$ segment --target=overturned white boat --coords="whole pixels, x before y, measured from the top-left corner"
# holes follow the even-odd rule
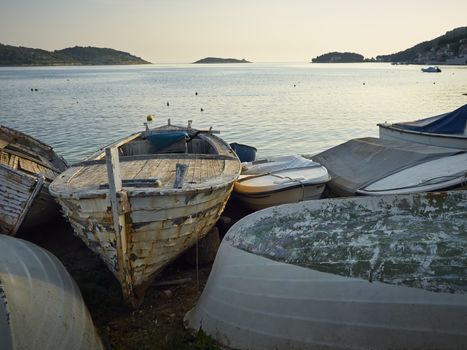
[[[244,205],[253,210],[257,210],[276,205],[320,198],[330,177],[325,167],[317,163],[303,157],[294,155],[290,156],[278,157],[267,160],[256,161],[249,163],[243,163],[243,169],[241,175],[234,185],[234,194]]]
[[[442,147],[455,148],[467,150],[467,104],[451,112],[410,122],[392,123],[384,123],[378,124],[379,128],[379,138],[386,140],[395,140],[411,142]]]
[[[416,349],[459,350],[467,348],[467,281],[466,276],[467,252],[467,191],[456,191],[447,193],[329,199],[277,206],[249,215],[234,225],[226,235],[219,250],[207,284],[196,307],[186,315],[185,320],[190,328],[202,330],[226,346],[237,349],[370,349],[389,350]]]
[[[58,207],[48,190],[49,185],[54,178],[68,167],[66,161],[56,154],[51,147],[30,136],[15,130],[0,125],[0,233],[14,235],[19,231],[43,224],[55,218],[59,214]]]
[[[233,184],[240,174],[240,162],[228,145],[209,130],[204,131],[192,129],[190,124],[186,127],[173,126],[168,125],[136,133],[116,142],[82,162],[74,165],[55,179],[49,188],[60,204],[64,215],[72,225],[75,233],[92,250],[96,252],[121,283],[125,300],[134,307],[141,303],[146,289],[154,277],[168,264],[207,234],[221,214],[233,188]]]
[[[329,188],[336,194],[340,196],[390,194],[398,194],[459,189],[466,186],[467,176],[467,153],[461,150],[431,146],[408,142],[370,138],[360,138],[351,140],[314,156],[313,159],[324,165],[331,174],[332,179],[328,184]]]
[[[99,350],[103,348],[97,332],[77,286],[60,261],[50,253],[29,242],[5,235],[0,235],[0,349],[5,350],[44,349],[52,350],[56,349],[79,350]]]

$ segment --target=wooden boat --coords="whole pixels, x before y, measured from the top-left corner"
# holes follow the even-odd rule
[[[384,123],[378,124],[379,128],[379,138],[387,140],[392,140],[405,141],[429,145],[467,150],[467,104],[449,113],[422,119],[410,122],[396,123]]]
[[[56,197],[75,232],[93,251],[97,253],[121,283],[125,299],[135,307],[141,302],[146,288],[154,276],[179,255],[204,236],[216,222],[222,212],[240,172],[240,162],[228,145],[213,134],[212,130],[204,131],[192,129],[190,124],[186,127],[173,126],[169,125],[136,133],[114,143],[82,162],[74,165],[54,180],[50,188],[51,194]]]
[[[244,164],[241,176],[234,186],[234,194],[245,206],[253,210],[257,210],[276,205],[320,198],[324,190],[326,184],[330,179],[326,168],[315,162],[300,156],[283,156]]]
[[[88,311],[77,286],[60,261],[50,253],[27,241],[5,235],[0,235],[0,346],[1,350],[40,349],[99,350],[103,347]]]
[[[385,177],[367,185],[356,191],[357,194],[362,195],[404,194],[411,193],[424,192],[443,191],[453,189],[467,188],[467,153],[461,153],[455,155],[443,157],[435,160],[429,161],[406,168]]]
[[[467,219],[467,191],[453,191],[448,193],[346,198],[310,201],[273,207],[252,214],[237,222],[229,231],[222,242],[206,286],[196,307],[185,316],[186,323],[190,328],[202,330],[230,348],[241,349],[377,349],[381,350],[424,349],[467,349],[467,283],[465,269],[467,262],[467,232],[465,226]]]
[[[67,168],[65,160],[56,154],[51,147],[32,137],[18,131],[0,125],[0,233],[15,235],[19,229],[26,229],[43,224],[57,216],[58,208],[54,200],[50,195],[48,189],[50,183],[56,176]]]
[[[437,73],[441,72],[441,69],[437,66],[428,66],[430,67],[421,68],[421,71],[424,72],[433,73]]]

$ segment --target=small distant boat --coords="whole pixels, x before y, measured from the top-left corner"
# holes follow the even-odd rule
[[[386,140],[397,140],[424,144],[441,147],[455,148],[467,150],[467,104],[451,112],[440,115],[409,122],[393,123],[395,124],[385,123],[378,124],[379,130],[379,138]]]
[[[441,69],[437,66],[429,66],[431,67],[421,68],[422,72],[437,73],[441,72]]]
[[[27,241],[5,235],[0,235],[0,349],[7,350],[41,349],[96,350],[104,349],[79,289],[60,261],[50,253]]]
[[[467,264],[467,240],[467,191],[454,191],[434,194],[364,197],[310,201],[273,207],[252,214],[237,222],[224,237],[207,283],[196,307],[185,316],[186,323],[190,328],[203,331],[230,348],[254,350],[265,349],[359,349],[400,350],[410,349],[439,350],[467,349],[467,288],[465,268]]]
[[[0,233],[14,235],[19,231],[43,224],[55,218],[59,213],[57,204],[49,193],[48,188],[53,179],[67,168],[65,160],[56,154],[51,147],[30,136],[13,129],[0,125]]]
[[[430,191],[438,191],[465,187],[467,179],[467,153],[462,150],[432,146],[400,141],[379,139],[369,137],[350,140],[314,156],[313,159],[327,168],[332,178],[328,185],[332,192],[339,196],[390,194],[403,194]]]
[[[81,238],[90,249],[97,253],[120,282],[126,301],[134,307],[141,303],[146,289],[151,281],[164,267],[206,235],[220,216],[233,188],[233,184],[240,174],[240,162],[229,146],[211,130],[198,130],[191,128],[191,123],[186,127],[172,126],[168,125],[136,133],[120,140],[99,151],[81,163],[75,164],[54,180],[50,187],[50,192],[60,203],[63,213],[73,227],[76,235]]]
[[[236,182],[234,186],[234,195],[247,207],[253,210],[257,210],[276,205],[320,198],[330,177],[325,167],[315,162],[300,156],[284,156],[261,161],[257,161],[244,164],[242,174]]]

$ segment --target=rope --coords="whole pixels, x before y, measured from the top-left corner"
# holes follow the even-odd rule
[[[416,185],[412,185],[402,186],[404,187],[391,188],[391,190],[400,190],[417,187],[421,187],[427,185],[432,185],[442,183],[443,181],[457,179],[460,175],[461,177],[460,184],[462,188],[466,183],[467,185],[467,172],[460,172],[452,175],[441,176],[428,179],[421,181],[417,184]],[[382,190],[364,190],[367,192],[379,192]],[[440,180],[438,181],[433,181],[435,180]]]

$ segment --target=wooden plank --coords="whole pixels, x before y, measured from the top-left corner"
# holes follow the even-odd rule
[[[116,142],[108,146],[107,147],[106,149],[114,148],[119,149],[117,148],[139,137],[143,133],[139,132],[134,134],[133,134],[126,138],[122,140]],[[104,164],[106,161],[106,151],[101,153],[101,151],[98,151],[90,157],[90,158],[98,160],[103,160]]]
[[[181,161],[181,160],[193,158],[202,159],[208,159],[231,160],[238,160],[234,157],[229,155],[205,154],[187,154],[175,153],[173,154],[150,154],[127,156],[121,156],[120,161],[121,163],[134,161],[139,160],[158,159],[177,160]],[[87,160],[77,163],[73,164],[73,167],[85,166],[99,164],[104,164],[106,163],[105,159],[98,158],[94,160]]]
[[[40,175],[37,177],[37,181],[33,191],[27,201],[25,205],[21,214],[20,215],[12,232],[14,236],[20,227],[33,202],[36,197],[40,192],[44,184],[45,180],[44,176]]]
[[[185,178],[186,174],[188,170],[189,166],[186,164],[177,163],[176,166],[176,174],[174,183],[173,187],[176,188],[182,188]]]
[[[9,143],[8,141],[1,139],[0,140],[0,150],[6,147]]]
[[[134,294],[132,276],[127,248],[128,248],[127,231],[125,220],[125,214],[123,210],[121,210],[119,201],[117,194],[122,197],[126,198],[126,194],[122,190],[122,182],[120,172],[118,149],[115,147],[105,149],[109,188],[109,194],[112,211],[113,220],[117,246],[117,257],[119,264],[119,269],[120,281],[122,285],[123,292],[130,304],[135,305],[137,301]]]

